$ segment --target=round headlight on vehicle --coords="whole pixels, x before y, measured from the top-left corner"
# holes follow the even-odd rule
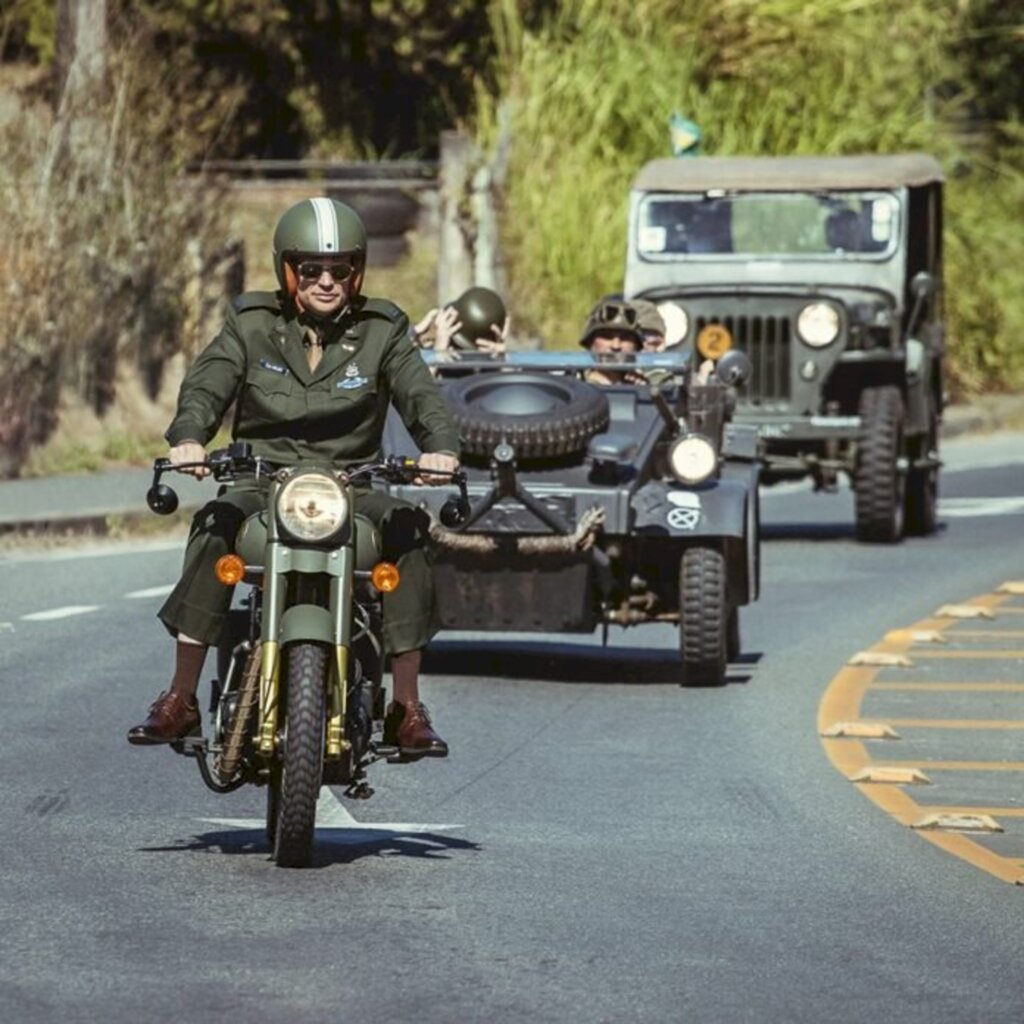
[[[802,309],[797,319],[797,330],[800,337],[804,342],[812,347],[818,348],[826,346],[835,340],[839,333],[840,319],[838,311],[830,304],[818,302],[809,304]]]
[[[296,476],[282,487],[277,499],[277,511],[279,523],[288,534],[300,541],[322,541],[336,533],[346,521],[348,514],[348,502],[342,489],[338,482],[326,474],[317,472],[305,472]]]
[[[713,474],[717,466],[717,453],[712,443],[705,437],[695,434],[690,434],[678,438],[672,445],[669,451],[669,463],[672,473],[680,482],[693,485],[703,482]]]
[[[689,318],[686,310],[675,302],[665,301],[657,304],[657,308],[665,324],[665,339],[666,347],[670,348],[684,341],[689,331]]]

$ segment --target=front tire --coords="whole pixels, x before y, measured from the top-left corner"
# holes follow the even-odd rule
[[[324,739],[328,653],[326,647],[305,643],[298,643],[287,648],[285,655],[287,670],[284,741],[279,770],[272,778],[270,787],[277,787],[277,808],[274,844],[274,860],[280,867],[307,867],[312,859],[316,808],[323,777]],[[268,809],[276,797],[272,793],[268,798]]]
[[[898,463],[904,448],[904,409],[900,390],[893,386],[866,388],[861,396],[859,410],[864,434],[857,451],[854,472],[854,486],[856,517],[856,533],[858,540],[879,543],[896,543],[902,539],[904,531],[905,476]]]
[[[697,545],[685,548],[681,562],[679,589],[680,614],[681,683],[685,686],[720,686],[725,683],[727,666],[730,610],[728,599],[726,566],[723,554],[712,546]]]
[[[908,474],[905,499],[905,530],[909,536],[928,536],[936,531],[938,524],[937,506],[938,500],[939,471],[938,466],[912,467]],[[920,452],[926,458],[937,458],[938,440],[938,422],[933,420],[930,430],[922,442]]]

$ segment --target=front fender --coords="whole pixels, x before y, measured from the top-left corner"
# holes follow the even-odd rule
[[[747,530],[747,508],[748,488],[742,480],[721,478],[693,488],[686,488],[664,481],[650,481],[636,492],[631,501],[637,534],[660,535],[678,538],[703,537],[725,537],[744,538]]]
[[[278,640],[282,646],[295,641],[319,642],[330,645],[335,643],[334,629],[330,612],[326,608],[309,604],[298,604],[285,609],[278,630]]]

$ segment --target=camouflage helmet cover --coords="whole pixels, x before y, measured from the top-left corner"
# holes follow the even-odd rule
[[[367,244],[366,230],[362,220],[353,208],[339,201],[325,197],[314,197],[292,205],[279,219],[273,236],[272,253],[275,272],[280,287],[290,294],[294,294],[294,275],[289,275],[285,262],[300,256],[349,255],[354,257],[358,274],[353,292],[357,294],[365,259]]]
[[[638,324],[642,332],[656,334],[664,338],[667,330],[665,321],[656,304],[648,299],[635,299],[631,300],[638,313]]]
[[[489,288],[478,286],[470,288],[449,305],[456,311],[461,327],[452,337],[452,343],[455,347],[463,349],[474,349],[476,340],[483,339],[495,340],[494,327],[502,331],[506,318],[506,306],[500,295]]]
[[[625,334],[633,338],[639,348],[643,341],[638,310],[632,302],[610,296],[604,298],[596,305],[587,318],[579,344],[588,348],[594,336],[605,331],[612,331]]]

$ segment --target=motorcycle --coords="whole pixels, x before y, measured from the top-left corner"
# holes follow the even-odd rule
[[[196,759],[203,782],[216,793],[229,793],[248,783],[267,787],[266,830],[276,864],[283,867],[308,867],[313,854],[316,807],[321,785],[345,786],[348,797],[367,798],[373,794],[365,770],[377,760],[403,761],[400,750],[379,740],[385,705],[381,627],[382,595],[400,586],[398,567],[382,559],[380,533],[369,520],[353,512],[353,487],[374,482],[408,483],[421,474],[414,459],[394,457],[345,471],[317,463],[278,469],[252,453],[250,444],[238,441],[198,462],[172,465],[169,459],[156,459],[147,502],[152,511],[167,516],[178,508],[177,493],[161,479],[168,472],[208,468],[216,481],[227,485],[243,477],[267,480],[266,508],[244,520],[232,552],[219,559],[214,572],[223,585],[250,584],[250,591],[228,617],[218,649],[218,673],[210,700],[211,730],[208,739],[197,732],[171,745],[177,753]],[[458,527],[470,513],[464,473],[433,473],[459,488],[443,505],[439,516],[446,527]]]

